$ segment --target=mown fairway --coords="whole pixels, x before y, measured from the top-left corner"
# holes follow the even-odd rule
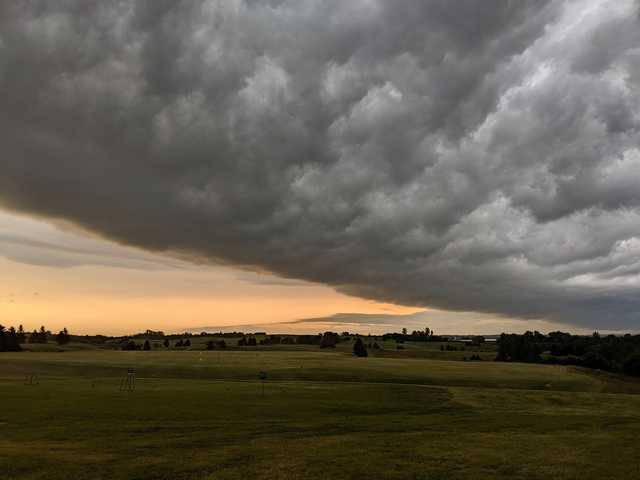
[[[0,368],[0,477],[26,479],[137,479],[155,478],[178,479],[380,478],[403,479],[629,479],[640,478],[640,403],[639,386],[635,381],[554,366],[378,357],[359,359],[342,352],[306,351],[175,351],[130,352],[94,351],[1,354]],[[128,367],[137,368],[138,382],[136,392],[120,392],[118,386]],[[24,376],[39,374],[39,385],[24,385]],[[257,375],[262,369],[269,374],[264,389]]]

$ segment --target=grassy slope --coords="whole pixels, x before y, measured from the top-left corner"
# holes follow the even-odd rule
[[[142,352],[84,351],[80,352],[3,354],[0,359],[0,478],[66,479],[99,478],[304,478],[481,479],[500,478],[561,479],[640,478],[640,452],[636,440],[640,431],[640,396],[601,392],[637,389],[637,384],[604,375],[591,375],[579,370],[537,365],[456,362],[392,358],[357,359],[340,353],[311,351],[281,352]],[[117,391],[120,377],[128,366],[136,366],[140,377],[137,391],[130,393]],[[38,386],[23,386],[23,374],[40,373]],[[263,395],[261,384],[255,380],[260,369],[270,374]]]

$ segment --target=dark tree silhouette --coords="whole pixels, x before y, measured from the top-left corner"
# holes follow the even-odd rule
[[[44,326],[42,326],[39,331],[34,329],[33,331],[29,336],[28,343],[47,343],[47,333]]]
[[[70,339],[70,336],[67,329],[65,328],[57,334],[55,338],[56,342],[60,345],[64,345],[69,343]]]
[[[626,360],[623,366],[623,372],[629,375],[640,376],[640,354],[634,354]]]
[[[0,352],[5,351],[20,351],[21,349],[18,339],[18,335],[14,327],[12,327],[7,331],[4,326],[0,325]]]
[[[498,343],[498,354],[496,360],[503,361],[532,362],[539,362],[568,365],[576,365],[588,368],[597,369],[640,376],[640,335],[611,335],[603,336],[596,332],[590,336],[574,335],[563,332],[552,332],[547,335],[537,332],[527,332],[523,335],[511,334],[501,334]]]
[[[129,340],[122,346],[122,350],[131,351],[140,349],[139,348],[139,347],[133,340]]]
[[[354,355],[358,356],[359,357],[367,357],[368,353],[364,344],[361,339],[361,338],[358,337],[355,342],[354,344],[353,351]]]
[[[22,324],[20,325],[19,325],[17,333],[19,343],[25,343],[26,341],[26,335]]]
[[[149,340],[145,340],[144,344],[143,345],[143,350],[147,351],[151,350],[151,346]]]
[[[335,348],[336,345],[339,341],[339,337],[337,333],[331,332],[325,332],[322,337],[320,343],[320,348]]]

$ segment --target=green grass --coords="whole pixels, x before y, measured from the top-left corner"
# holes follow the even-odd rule
[[[640,429],[640,395],[637,381],[558,366],[449,361],[415,358],[356,358],[338,351],[169,351],[129,352],[96,350],[65,352],[29,352],[0,355],[0,478],[23,479],[299,479],[385,478],[394,479],[640,479],[640,450],[636,444]],[[119,382],[129,366],[137,368],[138,384],[135,392],[119,392]],[[24,385],[24,375],[39,374],[39,385]],[[269,372],[264,387],[257,378],[260,370]]]

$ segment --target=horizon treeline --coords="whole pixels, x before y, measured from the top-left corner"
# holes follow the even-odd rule
[[[46,344],[51,339],[55,340],[59,345],[64,345],[70,342],[71,336],[66,328],[62,330],[57,334],[53,334],[42,325],[39,330],[35,329],[30,333],[25,332],[23,325],[19,325],[17,329],[12,326],[8,328],[0,324],[0,352],[5,351],[22,351],[21,345],[26,343],[33,344]]]
[[[602,336],[596,331],[590,336],[580,336],[558,331],[545,335],[537,331],[532,332],[528,331],[523,334],[502,334],[498,340],[498,351],[496,360],[530,363],[541,363],[582,366],[583,367],[636,376],[640,376],[640,335],[626,334],[622,336],[608,335]]]
[[[523,334],[501,334],[497,342],[496,361],[572,365],[636,376],[640,376],[640,335],[611,335],[601,336],[597,331],[590,335],[578,335],[557,331],[545,335],[537,331],[528,331]],[[369,338],[363,349],[382,349],[373,339],[380,338],[384,341],[396,341],[398,350],[404,349],[403,342],[446,342],[460,340],[446,335],[435,335],[432,329],[396,332],[379,335],[362,335],[346,331],[339,333],[328,331],[316,334],[269,335],[265,332],[246,333],[240,332],[211,332],[172,334],[151,330],[129,336],[111,337],[100,335],[75,336],[74,340],[79,342],[111,345],[122,350],[149,350],[157,348],[190,348],[192,344],[189,338],[204,337],[240,338],[234,343],[239,347],[247,347],[277,345],[314,345],[323,349],[336,347],[339,342]],[[54,341],[60,345],[68,344],[72,338],[66,327],[55,335],[43,326],[28,334],[20,324],[17,329],[0,325],[0,351],[20,351],[22,343],[36,344]],[[202,345],[208,350],[227,348],[232,345],[222,340],[211,340]],[[477,347],[485,342],[484,335],[467,336],[464,340]],[[359,345],[355,355],[363,356]],[[441,344],[441,351],[446,349]]]
[[[20,325],[18,331],[12,326],[7,329],[6,327],[0,324],[0,352],[4,352],[21,351],[20,343],[24,343],[21,339],[20,335],[25,335],[21,325]]]

